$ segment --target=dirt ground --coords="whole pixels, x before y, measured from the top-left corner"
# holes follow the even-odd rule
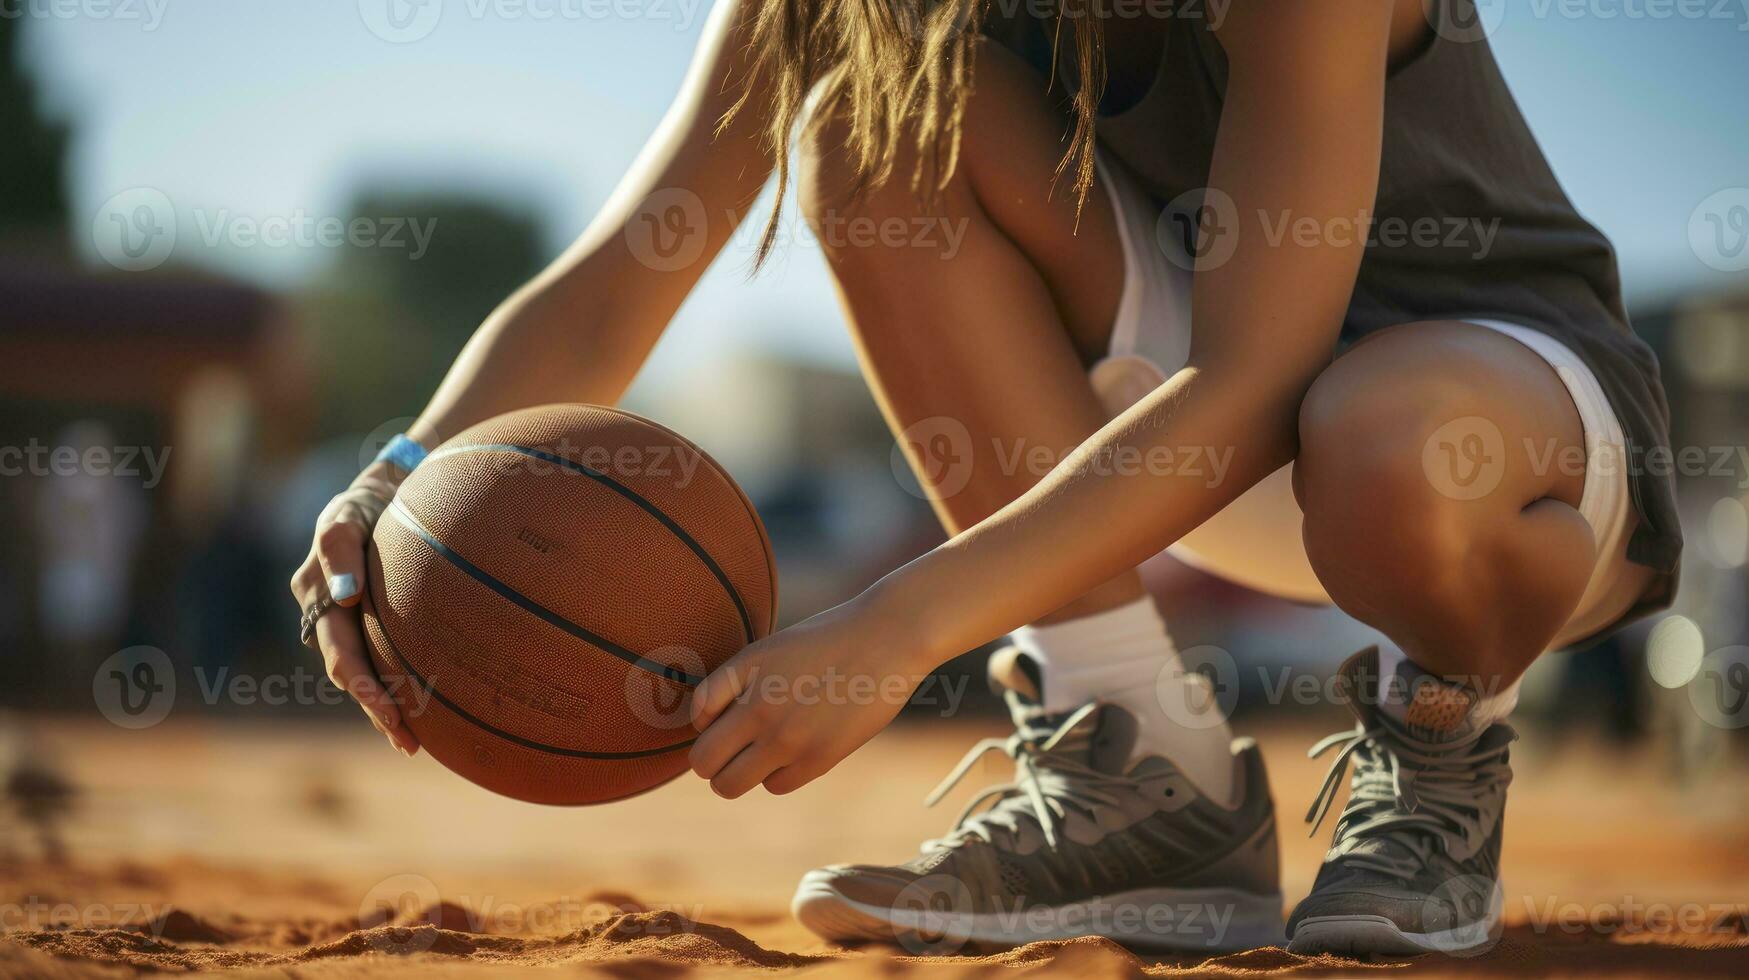
[[[12,854],[0,859],[0,976],[86,977],[184,971],[300,977],[513,976],[539,969],[591,976],[685,978],[695,973],[974,977],[1050,972],[1084,977],[1350,975],[1385,970],[1425,975],[1749,975],[1749,784],[1723,778],[1677,791],[1652,757],[1569,743],[1539,751],[1534,736],[1519,743],[1505,841],[1507,936],[1491,954],[1373,963],[1295,956],[1274,948],[1213,957],[1140,958],[1105,940],[1040,943],[996,955],[926,958],[886,949],[843,950],[818,942],[787,915],[788,896],[800,872],[830,861],[899,859],[946,827],[979,780],[973,777],[935,811],[919,801],[983,728],[968,724],[896,727],[816,784],[788,797],[721,801],[690,776],[631,802],[580,810],[538,807],[493,797],[462,782],[428,759],[402,760],[364,726],[280,727],[232,721],[182,721],[135,733],[100,724],[42,723],[38,736],[81,790],[78,812],[66,822],[67,863],[45,863],[16,825],[3,837]],[[1325,768],[1303,756],[1317,729],[1262,731],[1282,827],[1284,890],[1290,907],[1309,887],[1330,828],[1309,840],[1299,820]],[[976,770],[985,782],[1007,778],[995,757]]]

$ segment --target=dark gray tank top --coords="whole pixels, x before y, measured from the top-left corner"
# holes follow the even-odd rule
[[[1373,232],[1358,275],[1343,332],[1345,342],[1392,325],[1419,320],[1487,318],[1517,323],[1553,336],[1575,352],[1594,372],[1622,424],[1628,445],[1631,496],[1639,521],[1628,548],[1628,559],[1660,572],[1636,613],[1668,604],[1683,543],[1674,505],[1666,400],[1655,355],[1631,330],[1622,302],[1614,250],[1603,234],[1577,214],[1557,181],[1507,87],[1484,35],[1474,40],[1437,35],[1419,54],[1392,69],[1386,88],[1383,153]],[[1135,104],[1101,115],[1097,132],[1104,151],[1120,159],[1161,204],[1198,196],[1205,187],[1222,108],[1227,66],[1223,49],[1202,17],[1174,16],[1169,24],[1159,75]],[[1043,22],[997,1],[988,15],[984,32],[1050,77],[1052,34]],[[1468,24],[1474,0],[1434,0],[1447,4],[1445,23]],[[1056,83],[1075,77],[1065,37],[1057,62]]]

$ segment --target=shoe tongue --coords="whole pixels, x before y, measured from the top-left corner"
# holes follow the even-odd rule
[[[1476,710],[1480,698],[1472,688],[1431,675],[1405,657],[1398,657],[1389,676],[1381,676],[1381,658],[1376,646],[1352,655],[1339,672],[1349,688],[1351,708],[1364,724],[1379,720],[1415,740],[1436,745],[1452,744],[1473,740],[1485,727]]]
[[[1004,695],[1014,724],[1029,737],[1041,743],[1052,735],[1069,718],[1067,714],[1047,714],[1043,708],[1044,678],[1037,662],[1016,648],[1008,647],[993,653],[986,668],[992,688]],[[1051,754],[1063,754],[1082,762],[1099,771],[1113,774],[1125,771],[1138,733],[1138,723],[1129,712],[1118,706],[1105,704],[1090,713],[1060,738]]]

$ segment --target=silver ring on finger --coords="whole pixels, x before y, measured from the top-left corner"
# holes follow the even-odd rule
[[[336,602],[331,595],[325,594],[306,607],[300,621],[300,632],[299,643],[320,653],[319,645],[315,642],[316,623],[323,615],[336,606]]]

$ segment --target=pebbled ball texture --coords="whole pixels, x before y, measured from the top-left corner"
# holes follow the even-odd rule
[[[489,790],[530,802],[573,805],[604,802],[644,792],[684,772],[690,740],[689,693],[698,680],[748,643],[769,634],[775,617],[776,585],[770,541],[753,507],[732,479],[691,442],[655,423],[615,409],[592,406],[550,406],[509,413],[467,429],[441,446],[406,480],[376,528],[368,556],[363,615],[372,661],[423,746],[443,765]]]

